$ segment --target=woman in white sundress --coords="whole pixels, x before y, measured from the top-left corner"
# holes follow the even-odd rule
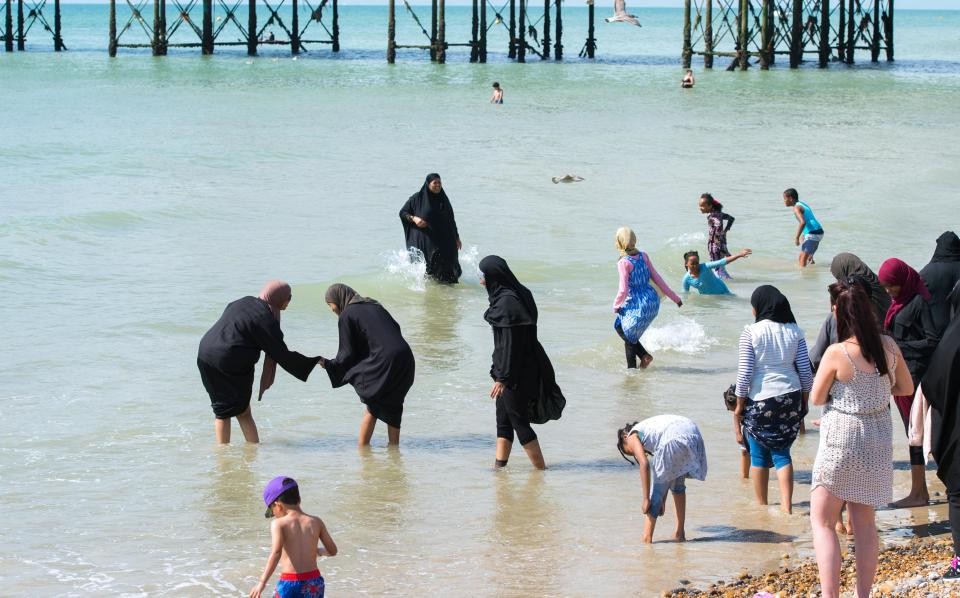
[[[813,469],[810,518],[823,598],[838,597],[841,566],[840,546],[834,529],[839,520],[842,506],[846,502],[854,532],[856,559],[856,598],[868,598],[877,567],[878,549],[874,508],[887,505],[892,497],[892,434],[890,408],[890,395],[911,394],[913,383],[899,349],[893,339],[881,335],[870,300],[861,285],[838,282],[829,286],[832,308],[836,316],[839,342],[829,346],[824,354],[812,388],[811,399],[814,405],[826,405],[821,421],[820,442]]]

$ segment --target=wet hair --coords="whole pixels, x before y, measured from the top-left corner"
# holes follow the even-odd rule
[[[301,500],[298,487],[295,486],[290,488],[279,495],[276,500],[277,501],[286,505],[300,505]]]
[[[729,411],[735,411],[737,403],[736,388],[736,384],[731,384],[723,393],[723,397],[726,408]]]
[[[695,256],[699,258],[699,254],[698,251],[692,250],[683,254],[684,266],[686,269],[687,263],[690,257]]]
[[[798,193],[796,189],[792,188],[787,188],[783,193],[783,195],[794,200],[798,200]]]
[[[623,428],[617,430],[617,448],[623,458],[629,463],[640,465],[635,456],[632,462],[625,452],[624,448],[627,435],[629,434],[632,428],[639,422],[635,421],[631,423],[627,422]]]
[[[713,198],[713,196],[709,193],[704,193],[700,195],[700,199],[705,199],[709,204],[713,210],[720,211],[723,209],[723,205],[719,202]]]
[[[876,318],[874,309],[868,294],[860,284],[850,279],[831,284],[829,288],[832,302],[836,306],[837,334],[840,341],[851,337],[855,337],[866,360],[874,363],[879,373],[883,375],[888,373],[888,366],[879,325]]]
[[[499,88],[500,86],[499,82],[494,81],[492,87],[495,88]]]

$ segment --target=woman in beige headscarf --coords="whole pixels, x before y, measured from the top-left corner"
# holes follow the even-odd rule
[[[636,246],[637,241],[635,233],[629,227],[621,227],[615,233],[615,244],[621,256],[617,264],[619,276],[619,289],[613,305],[613,311],[617,316],[613,327],[624,342],[627,364],[627,368],[636,368],[639,357],[640,367],[645,368],[652,362],[653,358],[640,343],[640,338],[659,312],[660,298],[654,285],[680,307],[683,302],[669,287],[655,269],[647,254],[638,250]]]
[[[214,326],[205,334],[200,343],[197,361],[203,383],[210,397],[215,417],[215,431],[217,442],[223,444],[229,443],[231,432],[230,418],[236,417],[246,440],[254,443],[259,442],[258,431],[250,409],[255,365],[262,351],[266,354],[260,380],[258,401],[273,383],[277,364],[302,381],[306,381],[320,357],[307,357],[286,347],[280,327],[280,314],[289,305],[293,293],[287,283],[275,280],[266,284],[257,297],[248,296],[230,303]]]

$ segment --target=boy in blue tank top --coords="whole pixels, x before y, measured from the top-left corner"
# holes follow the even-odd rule
[[[799,201],[798,192],[793,188],[789,188],[783,192],[784,205],[791,207],[798,222],[798,226],[795,236],[795,245],[800,246],[799,265],[803,267],[815,263],[813,257],[824,234],[824,230],[814,214],[812,209],[804,202]]]

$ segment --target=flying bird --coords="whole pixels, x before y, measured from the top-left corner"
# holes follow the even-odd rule
[[[631,24],[640,27],[642,26],[635,15],[626,13],[625,0],[614,0],[614,16],[612,17],[605,18],[605,22],[622,22]]]

